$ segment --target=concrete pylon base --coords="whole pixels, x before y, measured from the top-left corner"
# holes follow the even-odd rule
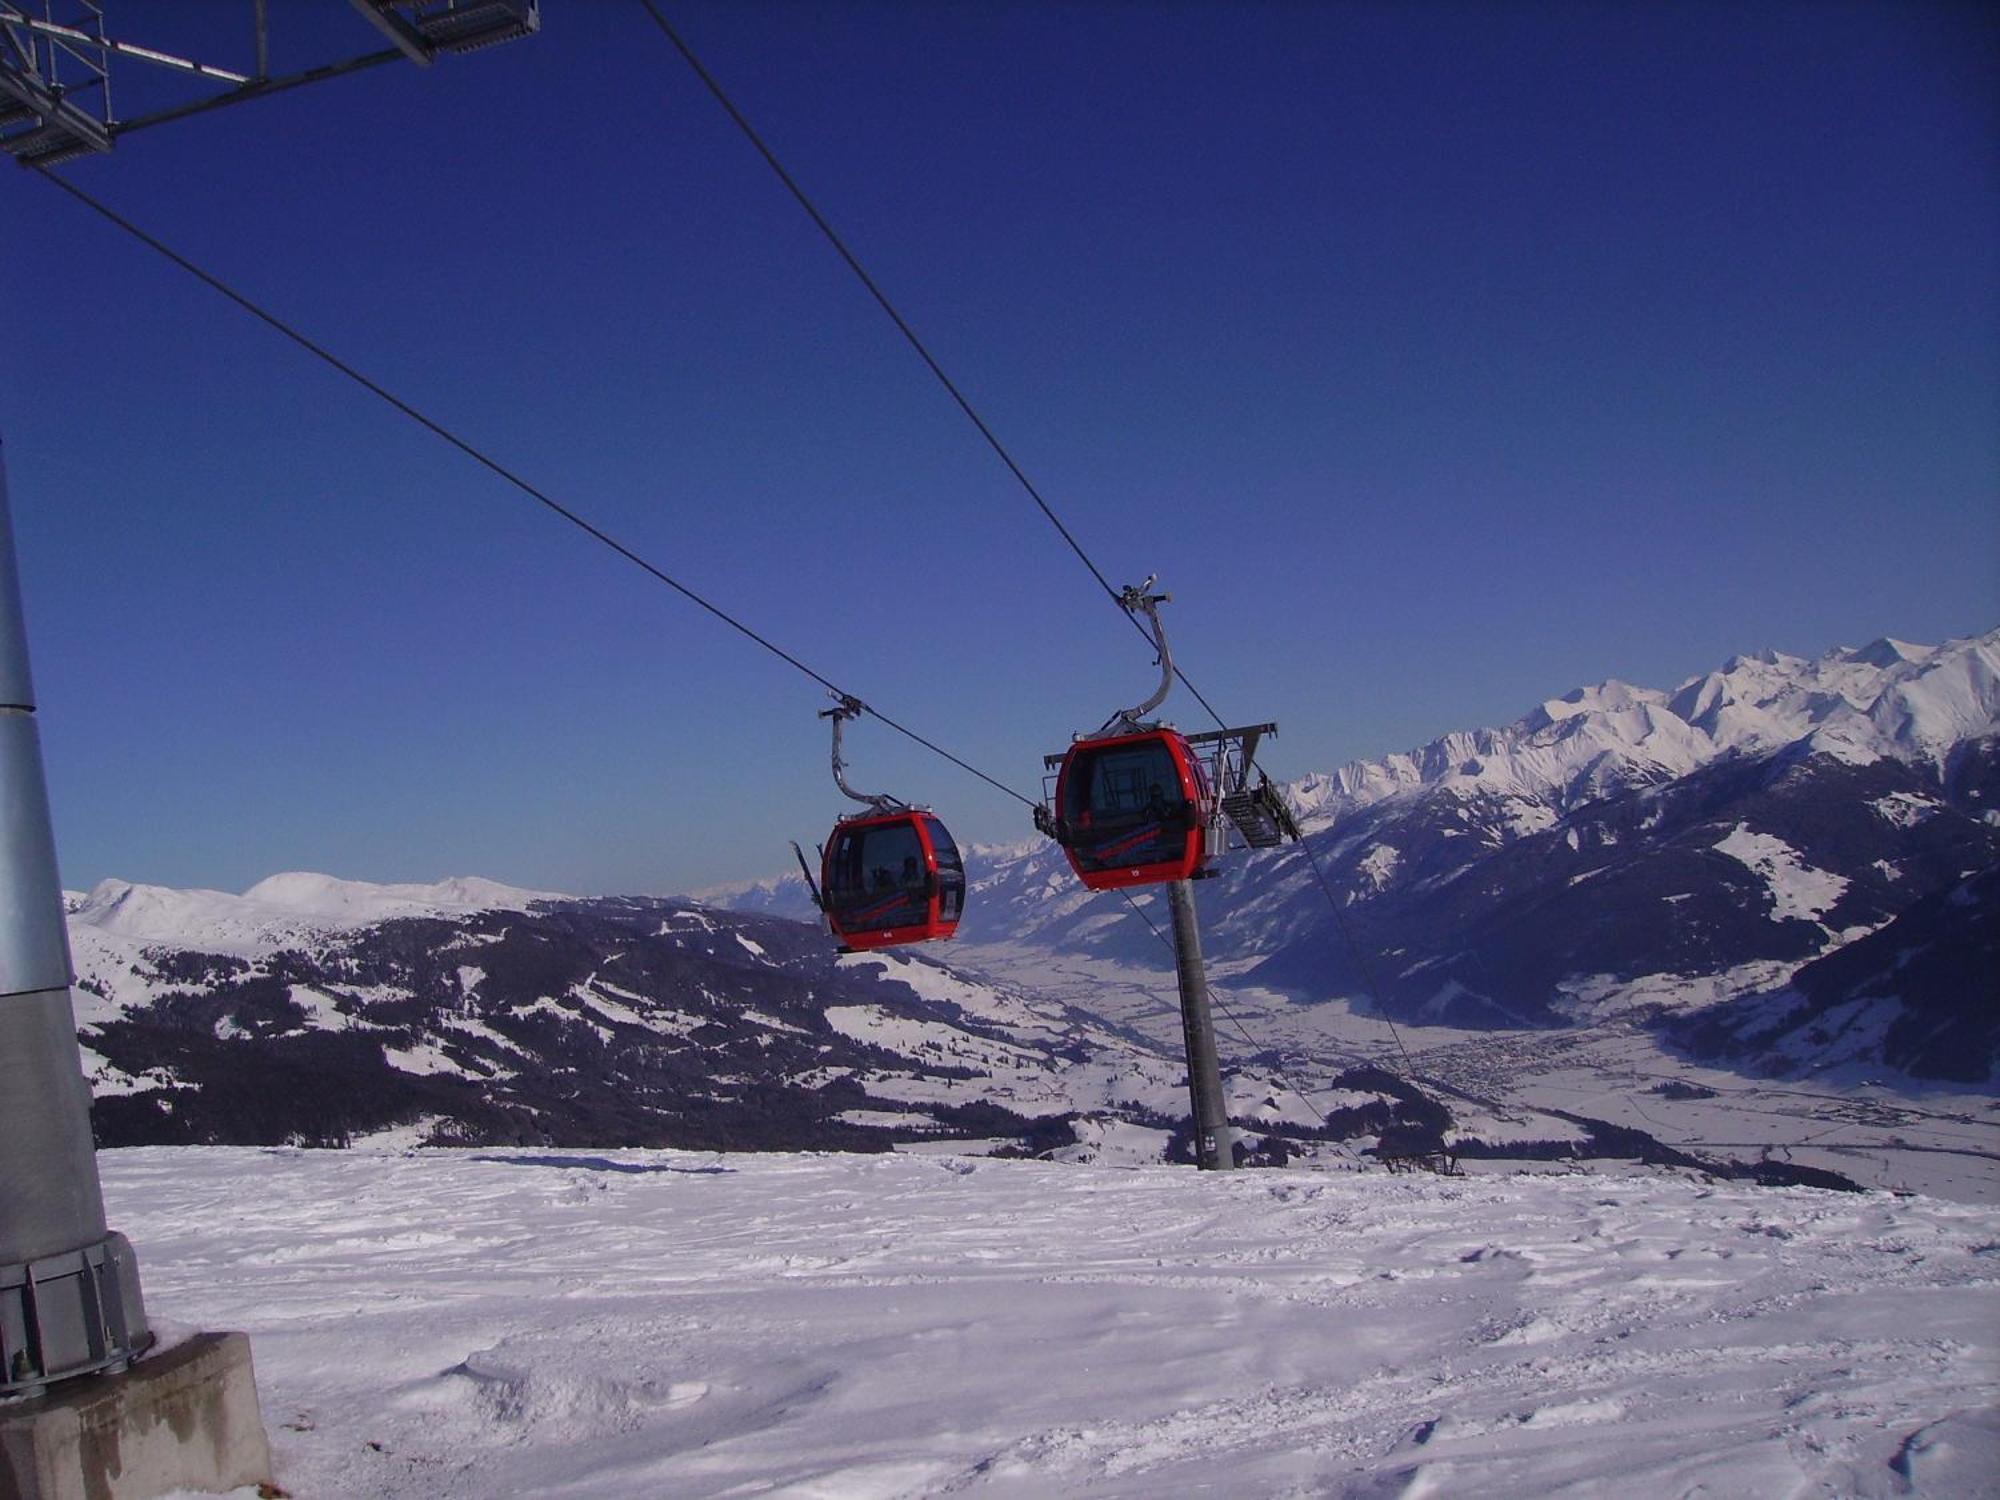
[[[249,1339],[244,1333],[204,1333],[117,1374],[63,1381],[41,1397],[0,1407],[0,1500],[144,1500],[178,1491],[219,1493],[272,1481],[270,1455],[257,1400]]]

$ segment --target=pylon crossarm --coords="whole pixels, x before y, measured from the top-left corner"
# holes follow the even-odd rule
[[[360,17],[393,44],[385,48],[277,76],[270,74],[269,0],[248,0],[255,43],[255,71],[245,72],[108,36],[102,0],[72,0],[66,19],[30,15],[21,0],[0,0],[0,151],[31,167],[44,168],[111,150],[116,139],[137,130],[404,59],[427,66],[439,55],[465,53],[535,35],[540,25],[539,0],[350,0]],[[141,115],[120,117],[111,100],[113,62],[141,64],[179,76],[199,91]]]

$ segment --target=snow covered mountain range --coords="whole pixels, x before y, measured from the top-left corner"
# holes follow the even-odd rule
[[[2000,631],[1931,648],[1888,639],[1807,659],[1766,650],[1662,691],[1611,681],[1552,698],[1505,727],[1450,733],[1417,749],[1302,778],[1284,787],[1306,830],[1306,847],[1235,858],[1198,890],[1208,954],[1248,964],[1249,977],[1311,1001],[1347,996],[1407,1022],[1478,1026],[1554,1025],[1670,994],[1664,975],[1706,1001],[1781,987],[1794,971],[1882,927],[1918,903],[2000,863]],[[1144,917],[1121,897],[1082,892],[1054,846],[1038,841],[972,852],[975,879],[960,937],[972,943],[1000,939],[1127,960],[1157,953],[1161,913]],[[1894,1001],[1967,1010],[1968,1024],[1902,1050],[1901,1067],[1960,1079],[1993,1063],[1997,1023],[1979,987],[1915,973]],[[726,894],[738,908],[809,913],[795,877]],[[1974,908],[1945,907],[1947,925]]]
[[[80,1023],[105,1143],[345,1141],[394,1127],[431,1141],[871,1149],[923,1140],[983,1141],[990,1150],[1159,1156],[1186,1112],[1179,1052],[1071,992],[1066,1003],[1031,983],[1035,954],[1162,965],[1160,938],[1140,903],[1082,892],[1052,845],[969,851],[973,888],[960,943],[931,952],[836,958],[793,881],[735,893],[737,911],[668,898],[572,898],[469,880],[379,887],[305,874],[276,875],[240,895],[107,883],[68,898]],[[1199,888],[1209,954],[1238,983],[1473,1030],[1652,1018],[1687,1056],[1767,1076],[1849,1062],[1983,1087],[1995,1054],[1996,867],[2000,867],[2000,633],[1931,649],[1887,641],[1809,661],[1766,653],[1663,693],[1611,682],[1545,703],[1517,722],[1292,784],[1308,845],[1239,858]],[[1247,1130],[1350,1156],[1400,1133],[1477,1149],[1499,1139],[1590,1154],[1617,1135],[1583,1118],[1497,1119],[1497,1096],[1437,1094],[1298,1050],[1239,1056],[1228,1077],[1232,1111]],[[1014,983],[959,972],[1003,942]],[[1327,1092],[1307,1106],[1282,1073],[1314,1065]],[[1642,1134],[1625,1135],[1623,1155],[1652,1151]]]
[[[107,883],[69,899],[78,1022],[99,1144],[350,1144],[369,1139],[428,1144],[878,1150],[917,1147],[1082,1160],[1186,1159],[1186,1073],[1177,1049],[1064,1003],[956,972],[918,954],[836,955],[822,934],[797,922],[655,898],[574,899],[468,881],[380,888],[295,872],[263,882],[242,896]],[[1227,1092],[1250,1159],[1358,1162],[1368,1153],[1438,1150],[1692,1160],[1610,1122],[1488,1108],[1475,1098],[1441,1099],[1380,1069],[1345,1068],[1308,1104],[1274,1066],[1251,1058],[1230,1067]],[[1723,1158],[1715,1170],[1776,1180],[1838,1181],[1822,1172],[1773,1175]]]
[[[1545,1022],[1586,1014],[1631,981],[1663,974],[1703,978],[1760,965],[1800,966],[1877,929],[1922,899],[2000,861],[2000,632],[1931,649],[1886,641],[1809,660],[1765,652],[1661,693],[1611,682],[1549,701],[1507,728],[1446,737],[1412,754],[1347,768],[1295,787],[1316,857],[1343,908],[1345,933],[1323,921],[1324,894],[1306,887],[1311,871],[1246,865],[1235,880],[1259,885],[1222,903],[1238,913],[1264,908],[1247,929],[1218,932],[1262,954],[1261,977],[1295,989],[1374,990],[1388,1010],[1414,1020]]]
[[[1612,680],[1546,701],[1506,728],[1450,733],[1413,752],[1350,765],[1329,777],[1307,777],[1292,788],[1296,805],[1309,817],[1335,817],[1428,787],[1508,799],[1522,807],[1526,827],[1548,826],[1544,809],[1567,810],[1643,784],[1658,784],[1694,773],[1724,757],[1790,751],[1800,755],[1826,754],[1858,766],[1888,760],[1929,767],[1942,778],[1961,745],[2000,729],[2000,631],[1931,648],[1883,638],[1861,649],[1838,648],[1814,660],[1772,651],[1730,658],[1722,667],[1663,692]]]

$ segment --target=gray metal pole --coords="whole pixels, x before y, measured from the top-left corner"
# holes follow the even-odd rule
[[[69,994],[70,958],[37,726],[5,477],[4,447],[0,447],[0,1396],[34,1392],[51,1381],[123,1366],[150,1343],[132,1248],[123,1236],[107,1231],[89,1119],[90,1094],[83,1075]]]
[[[1223,1171],[1235,1169],[1232,1133],[1228,1123],[1212,1023],[1207,983],[1190,880],[1178,880],[1168,885],[1194,1126],[1194,1151],[1199,1169]]]

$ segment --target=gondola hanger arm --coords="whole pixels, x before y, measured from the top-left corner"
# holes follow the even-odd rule
[[[1165,700],[1171,689],[1175,674],[1171,654],[1158,613],[1158,605],[1172,600],[1170,593],[1151,593],[1158,575],[1148,575],[1141,585],[1127,585],[1118,596],[1118,603],[1135,619],[1143,615],[1147,630],[1156,648],[1156,662],[1161,668],[1160,683],[1152,695],[1134,708],[1120,711],[1108,721],[1099,734],[1114,732],[1120,725],[1138,729],[1149,714]]]
[[[850,799],[871,807],[879,813],[886,814],[906,810],[908,805],[888,794],[866,794],[855,791],[846,781],[842,747],[843,728],[846,721],[870,711],[862,701],[850,694],[838,694],[835,708],[820,711],[818,716],[832,720],[831,768],[834,779],[839,790]]]

